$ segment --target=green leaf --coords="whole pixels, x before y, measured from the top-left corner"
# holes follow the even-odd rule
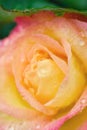
[[[9,0],[11,1],[7,0],[0,0],[0,5],[1,5],[6,9],[14,9],[21,10],[35,8],[40,8],[48,6],[52,6],[51,7],[53,6],[57,6],[56,5],[52,3],[47,0]],[[21,4],[20,5],[20,3],[21,3]]]
[[[74,8],[74,9],[83,10],[87,9],[87,0],[78,0],[80,1],[76,0],[48,0],[51,2],[57,4],[55,5],[59,5],[63,7]]]
[[[13,28],[15,24],[13,23],[15,18],[18,16],[28,16],[36,12],[43,10],[49,10],[53,11],[56,15],[61,16],[59,15],[63,15],[63,14],[68,12],[69,13],[74,12],[72,13],[77,13],[82,14],[86,16],[87,16],[87,10],[81,11],[76,10],[72,9],[61,8],[57,7],[53,7],[49,6],[49,7],[38,8],[34,8],[25,10],[21,11],[23,10],[10,10],[2,9],[4,8],[0,7],[0,38],[2,38],[8,35],[10,30],[12,29],[12,26]],[[7,32],[6,29],[6,27],[7,28]],[[7,24],[7,27],[6,26]],[[3,33],[4,32],[6,33]]]
[[[21,11],[22,10],[14,10],[16,9],[12,10],[6,10],[1,7],[0,8],[0,23],[8,23],[14,21],[15,17],[19,16],[23,16],[30,15],[41,10],[49,10],[53,11],[56,15],[62,15],[67,12],[69,13],[70,12],[82,14],[87,16],[87,10],[81,11],[76,10],[72,9],[61,8],[57,7],[50,7],[38,8],[34,8]]]

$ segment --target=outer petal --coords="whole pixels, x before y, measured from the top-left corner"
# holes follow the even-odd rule
[[[86,130],[87,128],[87,120],[86,122],[82,124],[83,125],[79,127],[78,130]]]
[[[80,112],[82,112],[82,111],[87,105],[87,88],[83,93],[79,100],[71,110],[64,116],[60,118],[59,119],[52,122],[47,125],[43,130],[45,129],[46,130],[58,130],[66,121],[70,119],[76,115]]]
[[[17,87],[20,93],[29,104],[38,110],[45,113],[45,114],[50,115],[56,112],[54,111],[56,110],[51,110],[51,108],[46,108],[48,107],[43,106],[43,104],[42,104],[36,100],[34,96],[32,96],[32,95],[23,85],[20,78],[20,73],[23,73],[23,68],[20,68],[19,67],[18,71],[16,71],[17,69],[17,65],[20,64],[21,64],[21,67],[22,67],[22,64],[20,60],[20,56],[17,56],[16,65],[14,62],[13,65],[13,72],[14,74]],[[37,50],[38,46],[39,45],[35,45],[35,50]],[[41,46],[40,49],[43,49],[44,47],[40,45]],[[33,50],[29,51],[32,52],[33,52]]]
[[[12,43],[16,43],[13,37],[16,39],[25,33],[27,27],[31,25],[32,25],[31,30],[35,24],[37,17],[38,16],[40,20],[40,22],[38,19],[37,23],[42,23],[42,26],[46,19],[47,20],[49,21],[49,22],[45,24],[49,29],[45,31],[43,29],[41,32],[53,37],[55,39],[59,41],[61,41],[61,37],[63,37],[69,41],[72,46],[74,51],[78,57],[82,59],[81,60],[87,69],[87,65],[86,61],[87,57],[87,51],[84,49],[87,49],[86,43],[83,47],[84,39],[82,36],[80,39],[80,35],[78,35],[79,30],[81,29],[78,22],[76,22],[77,24],[75,27],[70,20],[69,22],[65,19],[59,18],[55,20],[52,21],[52,20],[54,16],[48,18],[49,12],[45,19],[44,17],[42,17],[43,12],[42,14],[38,15],[34,16],[33,21],[32,18],[27,18],[23,20],[22,18],[18,18],[20,25],[17,26],[14,30],[12,34],[9,38],[7,38],[3,41],[1,42],[2,50],[0,51],[0,55],[2,55],[5,51],[7,54],[6,49],[7,51],[9,47]],[[86,95],[87,95],[87,91],[81,98],[74,108],[65,116],[61,118],[56,121],[54,121],[45,127],[44,129],[51,130],[55,130],[61,127],[62,124],[67,120],[73,117],[74,116],[84,108],[85,108],[86,104],[85,103],[83,103],[87,101],[82,99],[87,99]],[[5,95],[4,97],[2,93],[2,97],[1,103],[2,103],[0,108],[4,111],[6,112],[7,107],[9,105],[5,103],[7,106],[3,106],[3,104],[2,102],[5,101],[9,100],[8,99],[4,99]],[[56,60],[56,57],[50,53],[49,54]],[[51,29],[52,34],[47,32]],[[35,127],[29,127],[33,130],[33,129],[35,130]],[[53,26],[54,22],[55,22],[56,27]],[[35,33],[40,32],[39,30],[37,31],[35,31]],[[11,113],[13,109],[14,108],[11,108]],[[78,46],[78,42],[79,44],[81,46]],[[43,27],[41,26],[40,26],[41,29]],[[70,27],[70,30],[67,29]],[[56,36],[53,34],[57,34]],[[51,24],[50,19],[52,22]],[[26,94],[26,93],[27,92],[23,93]],[[16,110],[20,111],[17,109],[16,109]],[[3,128],[4,127],[0,128],[3,129]],[[74,37],[73,39],[71,38]],[[13,114],[14,116],[14,111]],[[9,44],[10,42],[11,44]],[[49,52],[49,50],[47,51]],[[22,90],[21,92],[23,92]],[[50,23],[50,26],[49,24]],[[59,29],[56,29],[57,28]],[[80,57],[79,56],[80,54]],[[23,62],[23,59],[22,60]]]
[[[51,22],[50,22],[48,26],[49,26],[49,30],[51,31],[53,36],[55,35],[55,37],[53,38],[55,38],[59,41],[64,38],[67,42],[69,42],[72,47],[72,49],[77,56],[81,61],[83,65],[85,68],[86,71],[87,69],[87,63],[86,61],[87,57],[87,53],[86,49],[87,51],[87,46],[85,37],[82,37],[81,31],[82,32],[83,32],[80,26],[82,25],[83,28],[85,28],[86,28],[87,24],[87,23],[81,21],[81,23],[77,21],[74,21],[74,25],[73,22],[72,23],[70,19],[68,19],[61,17],[59,17],[55,19]],[[52,24],[56,23],[55,24],[55,25]],[[84,30],[85,30],[85,29],[82,29]],[[50,35],[49,33],[48,35]],[[84,27],[83,26],[84,24]],[[86,31],[85,32],[86,34]]]
[[[7,71],[5,65],[4,67],[0,66],[0,74],[1,72],[0,79],[0,110],[15,117],[23,119],[30,119],[36,117],[38,115],[40,115],[40,113],[32,109],[29,104],[26,103],[20,95],[17,90],[15,84],[13,76],[8,72]]]
[[[47,21],[49,21],[55,17],[54,13],[50,11],[42,11],[37,13],[35,14],[34,14],[31,16],[17,17],[15,20],[16,24],[17,23],[16,27],[13,28],[15,29],[13,29],[8,37],[2,40],[1,40],[3,48],[4,46],[3,50],[5,50],[5,48],[9,45],[14,44],[12,43],[17,43],[15,42],[16,40],[17,39],[25,34],[25,31],[28,30],[28,27],[32,28],[30,27],[33,26],[37,26],[41,24],[42,23],[43,24]],[[35,31],[34,29],[33,31]],[[0,44],[1,46],[1,42]]]
[[[31,25],[36,23],[36,24],[40,23],[38,24],[43,23],[44,25],[45,22],[50,21],[55,17],[56,17],[54,13],[50,11],[39,11],[41,12],[37,12],[37,13],[30,16],[18,17],[17,17],[15,21],[19,24],[17,25],[21,25],[22,29],[24,27],[25,28],[29,26],[31,26]]]
[[[18,119],[14,118],[3,113],[0,113],[0,130],[20,130],[18,129],[23,130],[42,130],[42,129],[47,123],[51,121],[48,117],[42,116],[38,116],[34,119],[32,120],[31,118],[30,120]]]
[[[67,43],[65,39],[63,39],[63,42],[61,38],[61,41],[65,49],[66,55],[67,53],[68,61],[68,70],[66,76],[64,80],[61,84],[59,89],[55,97],[50,101],[46,104],[46,106],[57,107],[59,107],[60,110],[61,106],[63,108],[67,106],[68,106],[76,101],[79,97],[81,93],[84,89],[86,83],[86,79],[85,74],[84,74],[82,69],[81,68],[77,59],[76,57],[75,59],[75,55],[74,57],[71,51],[71,48],[68,42]],[[72,83],[73,81],[73,85]],[[78,91],[78,95],[77,93]]]

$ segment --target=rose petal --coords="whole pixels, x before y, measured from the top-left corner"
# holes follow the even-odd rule
[[[47,108],[44,107],[39,102],[35,100],[29,92],[26,91],[23,86],[23,85],[21,85],[21,83],[19,83],[17,80],[18,80],[18,77],[17,74],[20,69],[18,71],[14,71],[17,70],[17,68],[14,68],[18,66],[14,66],[15,64],[16,63],[16,65],[17,65],[17,62],[14,63],[13,65],[14,67],[13,67],[13,72],[14,72],[15,78],[17,79],[16,82],[18,89],[24,98],[25,97],[25,98],[28,101],[28,103],[30,103],[34,107],[39,110],[45,112],[47,114],[50,113],[51,111],[50,111],[51,109],[49,109],[47,110]],[[45,49],[50,55],[53,58],[53,54],[51,54],[51,52],[49,53],[49,51],[47,49]],[[36,43],[34,48],[35,48],[35,51],[38,46]],[[80,89],[79,93],[81,93],[82,89],[85,87],[82,87],[82,89]],[[19,63],[20,59],[18,59],[18,64],[21,64],[21,63]],[[31,49],[31,51],[30,51],[32,54],[33,50]],[[53,100],[54,102],[56,102],[56,99]],[[68,48],[66,48],[66,51],[68,50]],[[69,59],[70,59],[70,54],[69,54]],[[72,101],[74,101],[75,99],[73,100],[71,97]],[[19,56],[16,56],[18,58],[18,57],[20,58]],[[59,101],[58,101],[58,104],[59,104]],[[44,48],[43,46],[42,48]],[[63,68],[65,68],[64,66]],[[76,89],[77,87],[75,87]],[[65,103],[65,105],[67,104]],[[80,76],[81,79],[81,76]],[[78,94],[77,97],[79,94]],[[65,96],[62,96],[65,97]],[[53,103],[50,103],[53,104]],[[46,105],[49,106],[49,105]],[[72,64],[70,63],[70,64]],[[60,66],[62,66],[60,65]],[[72,71],[72,72],[74,72]],[[77,79],[75,78],[75,79]],[[81,80],[81,81],[83,81]],[[83,83],[83,84],[85,84]],[[25,93],[27,93],[25,94]],[[31,99],[32,98],[32,100]],[[53,102],[51,101],[51,102]],[[48,111],[49,110],[49,112]],[[67,52],[66,52],[67,53]],[[68,55],[68,54],[67,54]],[[57,61],[57,60],[56,60]],[[21,65],[22,66],[22,65]],[[23,73],[23,72],[22,72]],[[20,76],[19,77],[20,77]],[[83,79],[83,78],[82,78]],[[65,81],[66,82],[66,81]],[[83,85],[82,85],[83,86]],[[72,88],[72,87],[71,88]],[[59,92],[59,91],[58,91]],[[65,91],[64,91],[65,92]],[[65,93],[64,93],[65,94]],[[58,94],[59,95],[59,94]],[[30,96],[29,95],[30,95]],[[67,97],[67,96],[66,96]],[[74,97],[73,97],[74,98]],[[60,98],[59,98],[60,99]],[[65,98],[64,98],[65,99]],[[58,100],[58,99],[57,99]],[[61,100],[60,101],[61,101]],[[62,100],[63,101],[63,100]],[[35,103],[36,102],[36,103]],[[68,102],[69,103],[69,102]],[[48,104],[49,104],[49,103]],[[52,112],[53,113],[53,112]]]
[[[39,12],[38,12],[30,16],[26,16],[22,17],[24,16],[20,17],[17,17],[15,21],[19,24],[17,25],[21,25],[21,27],[27,27],[35,23],[40,23],[38,24],[43,23],[44,23],[48,21],[50,21],[55,17],[56,17],[54,13],[51,11],[41,11]],[[43,17],[42,18],[42,16],[43,16]]]
[[[74,12],[70,13],[70,11],[68,14],[68,12],[64,14],[64,17],[71,19],[82,21],[87,22],[87,18],[86,15],[81,14],[77,13],[72,13]]]
[[[18,90],[23,94],[21,95],[27,99],[25,100],[29,100],[28,103],[30,103],[34,107],[42,112],[43,111],[47,114],[49,114],[54,113],[53,110],[46,108],[34,99],[35,97],[32,97],[33,96],[30,93],[25,90],[24,89],[23,85],[20,83],[18,82],[21,80],[24,69],[26,65],[26,63],[27,62],[26,60],[27,57],[26,56],[28,52],[27,50],[29,50],[29,49],[26,48],[30,48],[27,46],[30,46],[30,45],[31,44],[33,43],[31,42],[36,42],[36,41],[40,42],[41,46],[41,49],[42,51],[44,47],[42,45],[48,46],[49,49],[49,46],[51,43],[54,43],[55,47],[54,45],[56,51],[59,50],[60,46],[60,44],[59,47],[56,47],[56,44],[59,44],[55,42],[55,40],[53,40],[44,35],[34,35],[31,37],[30,38],[25,36],[24,39],[23,40],[23,36],[19,41],[21,45],[21,39],[22,41],[23,43],[20,48],[20,45],[15,52],[15,56],[12,64],[13,68],[13,72],[15,77],[17,88],[18,86]],[[60,58],[57,58],[57,56],[54,57],[49,50],[45,49],[57,63],[60,67],[62,70],[62,66],[65,72],[67,67],[67,66],[65,62]],[[31,51],[30,49],[29,54],[28,57],[30,63],[30,59],[31,59],[29,55],[32,55],[33,51],[31,47]],[[43,36],[45,41],[46,39],[47,43],[48,41],[48,45],[44,44],[44,42],[42,39],[41,41],[41,37],[43,40]],[[36,50],[37,50],[38,46],[36,43],[33,48]],[[24,60],[25,58],[25,60],[26,62],[23,62],[22,63],[21,56]],[[30,44],[29,45],[27,45],[27,42],[31,43]],[[23,42],[24,40],[25,38],[26,43],[24,42]],[[20,68],[18,67],[19,65],[19,63],[21,67]],[[51,48],[50,48],[51,50],[53,49]],[[31,101],[31,96],[32,98],[32,99]],[[32,38],[33,36],[33,40]],[[37,37],[37,41],[36,39]],[[46,109],[48,110],[45,110]]]
[[[86,79],[84,75],[83,70],[81,69],[79,64],[77,60],[73,55],[72,57],[70,45],[66,42],[66,40],[61,41],[64,42],[61,44],[63,44],[68,57],[68,72],[63,82],[62,82],[58,91],[54,98],[52,100],[45,104],[46,106],[57,107],[60,109],[60,108],[64,108],[64,107],[68,106],[77,100],[83,90],[86,83]],[[72,83],[73,81],[73,85]],[[78,95],[77,93],[78,91]]]
[[[25,38],[24,33],[27,32],[32,34],[39,33],[37,32],[50,36],[54,39],[58,41],[60,44],[65,41],[70,43],[71,46],[72,44],[72,50],[74,50],[75,54],[79,57],[85,66],[85,67],[87,71],[87,65],[86,61],[87,57],[86,51],[87,47],[87,44],[84,45],[84,40],[83,36],[79,34],[79,30],[83,30],[80,27],[81,24],[78,22],[75,23],[78,25],[74,25],[68,18],[68,20],[64,18],[57,18],[56,16],[54,21],[54,15],[48,15],[51,14],[43,11],[42,13],[37,14],[30,17],[23,17],[17,18],[18,22],[18,25],[13,31],[9,38],[7,38],[3,41],[1,42],[2,48],[0,52],[0,55],[3,55],[4,52],[7,56],[7,51],[10,47],[10,44],[12,44],[16,43],[17,39],[23,35]],[[17,87],[21,95],[23,96],[24,100],[27,104],[27,105],[31,104],[33,106],[38,110],[45,113],[46,114],[48,113],[49,115],[55,113],[52,111],[48,111],[51,110],[46,107],[43,107],[40,103],[33,99],[32,95],[30,95],[22,85],[20,81],[21,79],[19,78],[22,73],[21,73],[24,68],[26,65],[27,64],[26,55],[22,55],[22,51],[19,51],[19,53],[17,49],[17,53],[14,57],[14,59],[17,55],[19,57],[15,60],[19,60],[19,62],[17,61],[13,67],[13,71],[15,76],[16,82]],[[47,130],[51,130],[59,128],[65,121],[71,118],[76,115],[79,111],[83,110],[83,108],[87,105],[82,105],[85,104],[84,101],[85,100],[79,100],[82,102],[78,104],[65,116],[56,121],[55,121],[51,124],[49,124],[46,128]],[[8,107],[10,102],[13,106],[14,104],[11,100],[5,99],[5,94],[3,97],[3,93],[2,92],[1,104],[0,108],[4,111],[13,115],[13,116],[20,117],[25,116],[23,115],[21,116],[22,111],[20,109],[20,113],[18,113],[12,112],[13,108],[12,106],[9,111]],[[67,65],[64,61],[57,58],[58,57],[50,52],[51,49],[53,48],[47,49],[43,46],[44,44],[42,44],[40,48],[41,48],[48,52],[52,59],[54,59],[59,66],[60,64],[60,69],[61,67],[66,74],[67,70]],[[63,54],[66,52],[67,55],[68,55],[66,45],[65,47],[65,52],[64,53],[61,53],[63,50],[62,51],[61,46],[57,45],[59,46],[57,47],[61,49],[60,54]],[[17,68],[17,67],[19,64],[23,66],[19,68]],[[2,58],[1,61],[5,62],[5,58]],[[9,93],[4,93],[7,94],[9,98],[10,93],[7,91]],[[71,56],[69,57],[68,57],[68,61],[70,61]],[[15,110],[19,112],[19,109],[14,108]],[[39,36],[42,38],[46,37],[48,36]],[[34,127],[30,127],[32,130],[36,128]],[[50,44],[47,45],[49,46],[44,45],[49,48]],[[84,23],[84,27],[82,24],[83,28],[86,26]],[[48,37],[46,40],[50,41]],[[5,87],[4,89],[0,89],[4,91],[5,91]],[[55,45],[55,51],[56,49],[56,43]],[[83,97],[86,99],[86,98],[84,95]],[[21,55],[18,54],[21,52]],[[54,23],[55,21],[55,25],[54,27]],[[24,113],[25,114],[26,114],[25,110]],[[26,47],[23,48],[27,49]],[[47,13],[46,14],[46,15],[43,14]],[[21,42],[23,41],[21,40],[20,40]],[[30,46],[29,50],[31,48]],[[26,51],[23,52],[26,53]],[[3,84],[3,82],[0,83]],[[18,49],[20,50],[19,47]],[[20,61],[21,58],[21,63]],[[15,72],[18,71],[17,73]],[[3,75],[2,78],[4,77]],[[38,21],[37,19],[38,17]],[[44,24],[44,28],[43,26]],[[47,30],[46,28],[47,26]],[[14,38],[15,36],[15,40]],[[38,46],[37,44],[36,46]],[[18,80],[16,79],[18,78]],[[27,102],[28,100],[28,104]],[[20,104],[19,106],[21,106]],[[43,16],[45,17],[42,17]],[[37,25],[39,26],[36,26]],[[85,32],[86,34],[86,31]],[[51,40],[52,42],[52,39]],[[28,50],[27,51],[28,53]],[[8,52],[9,54],[9,51]],[[61,66],[62,64],[62,67]],[[1,72],[2,74],[2,71]],[[17,76],[18,74],[18,77]],[[87,92],[86,93],[87,95]],[[25,105],[24,106],[25,108]],[[26,117],[27,119],[27,116]],[[54,126],[51,126],[52,125]]]
[[[17,39],[25,34],[25,31],[29,29],[27,28],[30,27],[31,29],[31,25],[34,26],[38,26],[39,23],[39,26],[41,22],[43,24],[47,21],[49,21],[55,17],[53,16],[55,16],[53,12],[49,11],[40,11],[42,12],[37,12],[39,13],[34,14],[31,16],[17,17],[15,20],[16,24],[17,23],[16,27],[14,27],[14,28],[11,32],[9,36],[6,41],[8,41],[8,42],[4,42],[4,40],[2,40],[4,44],[5,43],[5,45],[9,44],[8,45],[13,43],[17,43],[15,42],[16,40]],[[42,16],[43,14],[43,18]],[[33,31],[35,31],[34,29]],[[15,40],[14,38],[15,36]]]
[[[3,75],[0,75],[0,110],[6,113],[15,116],[13,117],[21,118],[30,119],[28,118],[33,118],[40,114],[40,113],[32,109],[30,105],[29,107],[29,103],[28,105],[27,102],[25,102],[18,92],[16,88],[14,80],[12,75],[8,72],[7,73],[6,67],[0,67],[0,73]]]
[[[87,130],[87,121],[81,125],[79,129],[78,127],[78,130]]]
[[[15,78],[16,84],[19,91],[22,96],[22,98],[23,96],[25,100],[28,101],[29,104],[38,110],[45,113],[46,114],[53,114],[54,112],[54,110],[49,109],[45,107],[34,98],[36,97],[33,97],[31,93],[25,89],[25,86],[24,88],[23,83],[22,85],[19,78],[20,76],[18,75],[21,75],[17,73],[19,72],[14,70],[17,70],[17,65],[16,67],[17,64],[21,64],[20,61],[20,57],[18,56],[17,55],[17,59],[19,58],[19,60],[17,60],[16,60],[16,64],[14,62],[13,67],[13,71]],[[18,73],[22,72],[21,67],[19,70],[21,71]],[[35,46],[36,46],[36,45],[35,44]]]
[[[36,117],[36,118],[32,120],[33,119],[27,120],[21,119],[17,119],[9,116],[3,113],[0,113],[0,130],[19,130],[19,129],[23,130],[27,129],[25,130],[41,130],[47,123],[51,121],[51,119],[47,117],[43,116],[41,116],[41,115]]]
[[[60,40],[64,38],[72,47],[72,49],[77,56],[81,61],[83,63],[83,67],[84,65],[86,70],[87,69],[87,65],[86,60],[87,62],[86,58],[87,60],[87,47],[86,40],[83,40],[85,39],[81,36],[80,32],[81,34],[81,27],[79,27],[80,25],[80,23],[78,27],[77,25],[77,21],[76,24],[72,24],[74,23],[69,19],[67,19],[62,17],[58,17],[58,18],[49,23],[49,27],[51,32],[56,35],[55,36],[58,40],[62,41]],[[85,28],[87,24],[83,22],[81,23],[85,25]],[[75,23],[75,21],[73,22]],[[55,22],[55,26],[54,24]]]
[[[52,122],[47,125],[43,130],[45,129],[46,130],[59,130],[59,129],[66,121],[70,119],[76,115],[80,112],[82,112],[82,111],[86,106],[87,108],[87,88],[83,93],[79,100],[78,101],[72,109],[64,116],[60,118],[59,119]]]

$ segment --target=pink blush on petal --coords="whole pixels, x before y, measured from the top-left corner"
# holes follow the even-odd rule
[[[36,117],[36,119],[32,120],[20,120],[22,119],[18,120],[14,118],[10,119],[5,119],[5,117],[2,117],[1,121],[0,119],[0,130],[42,130],[46,124],[48,124],[50,121],[50,119],[46,117],[40,116],[41,117]]]
[[[59,130],[59,127],[60,129],[62,125],[68,120],[75,116],[80,112],[83,111],[84,108],[87,107],[87,88],[83,93],[79,100],[78,101],[75,105],[71,110],[72,111],[70,111],[64,116],[56,120],[49,123],[43,130]],[[83,99],[84,99],[84,100],[83,101]],[[85,128],[85,130],[86,130],[86,129]]]
[[[86,122],[81,125],[83,126],[81,126],[76,130],[87,130],[87,122]]]

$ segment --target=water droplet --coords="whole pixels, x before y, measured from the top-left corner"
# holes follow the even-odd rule
[[[0,46],[2,46],[2,42],[0,42]]]
[[[9,60],[12,61],[13,60],[13,56],[9,56],[8,58],[8,62]]]
[[[86,43],[82,41],[78,44],[80,44],[80,46],[84,46],[85,44]]]
[[[81,102],[82,104],[86,104],[86,99],[82,99]]]
[[[28,12],[29,10],[30,9],[25,9],[24,12]]]
[[[80,32],[82,33],[80,33],[82,37],[86,37],[87,35],[87,30],[83,31]]]
[[[82,37],[85,37],[85,35],[83,31],[80,32],[80,33]]]
[[[14,130],[14,127],[11,127],[7,130]]]
[[[19,126],[24,126],[25,124],[25,122],[21,122],[20,121]]]
[[[7,46],[9,44],[9,40],[7,39],[5,39],[4,44],[4,46]]]
[[[23,56],[21,59],[21,62],[24,62],[25,60],[25,58]]]
[[[82,112],[82,111],[87,105],[87,101],[84,97],[80,102],[80,112]]]
[[[40,125],[38,125],[37,124],[36,129],[40,129]]]

